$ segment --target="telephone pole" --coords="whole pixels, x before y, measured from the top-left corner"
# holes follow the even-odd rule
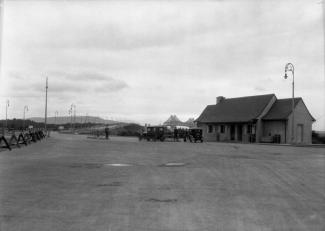
[[[70,122],[70,129],[72,133],[72,105],[69,110]]]
[[[75,128],[76,112],[76,108],[75,104],[71,104],[70,110],[69,113],[71,113],[71,132],[72,130],[74,134]]]
[[[45,130],[47,130],[47,100],[48,86],[48,77],[46,77],[46,93],[45,108]]]
[[[27,105],[25,105],[24,108],[23,121],[23,130],[25,130],[25,116],[27,110],[27,113],[29,109]]]

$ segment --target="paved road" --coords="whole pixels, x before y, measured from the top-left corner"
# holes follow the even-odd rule
[[[11,231],[29,230],[38,231],[87,231],[91,230],[102,231],[175,231],[256,230],[325,230],[325,158],[324,149],[275,146],[210,143],[201,144],[165,142],[138,142],[133,138],[124,139],[113,137],[110,141],[90,139],[82,136],[52,134],[52,138],[23,148],[0,152],[0,231]],[[170,166],[166,163],[174,163],[185,164],[180,166]]]

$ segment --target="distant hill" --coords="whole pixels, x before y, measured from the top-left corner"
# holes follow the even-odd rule
[[[125,124],[122,122],[120,122],[112,120],[106,120],[99,117],[89,116],[76,116],[75,121],[75,123],[88,123],[107,124]],[[71,123],[71,117],[69,116],[66,116],[62,117],[48,117],[47,120],[47,124],[64,124]],[[40,117],[32,117],[27,119],[39,123],[44,123],[44,118]],[[72,117],[72,120],[74,120],[74,117]]]
[[[194,127],[195,125],[194,120],[196,119],[192,118],[190,118],[185,122],[183,123],[187,125],[184,126]]]
[[[163,125],[170,126],[182,126],[183,124],[182,120],[181,122],[180,119],[175,115],[171,115],[163,124]]]
[[[195,126],[194,122],[194,118],[189,118],[186,122],[182,122],[176,115],[171,115],[163,124],[163,125],[168,126],[173,126],[171,127],[178,126],[186,126],[191,127]]]
[[[110,125],[108,126],[110,135],[123,136],[138,136],[144,129],[144,127],[138,124],[132,123],[128,123],[130,124],[124,124]],[[76,129],[75,132],[79,134],[86,134],[96,136],[97,134],[101,136],[105,136],[105,132],[106,125],[94,125],[90,127],[85,127]]]
[[[110,134],[114,135],[123,136],[138,136],[144,129],[144,127],[140,125],[132,123],[121,126],[115,126],[117,127],[113,128],[110,130]]]

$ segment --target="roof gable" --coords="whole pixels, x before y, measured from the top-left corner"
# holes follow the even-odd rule
[[[263,111],[270,101],[276,95],[272,94],[262,95],[244,97],[224,99],[223,101],[215,105],[208,105],[204,110],[196,121],[206,123],[216,123],[239,122],[246,122],[251,121],[257,118]]]
[[[284,99],[280,99],[275,102],[269,111],[263,118],[263,120],[286,120],[288,117],[292,112],[292,98],[288,98]],[[315,120],[310,113],[307,108],[302,99],[302,98],[299,97],[294,99],[294,106],[295,108],[300,101],[301,101],[306,108],[307,111],[311,117],[314,122]]]

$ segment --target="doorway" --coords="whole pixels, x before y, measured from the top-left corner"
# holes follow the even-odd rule
[[[242,141],[242,125],[237,125],[237,139],[238,141]]]
[[[297,138],[296,142],[299,143],[303,143],[303,124],[298,124],[297,127],[297,133],[296,138]]]
[[[230,128],[230,140],[235,140],[235,125],[231,125]]]

